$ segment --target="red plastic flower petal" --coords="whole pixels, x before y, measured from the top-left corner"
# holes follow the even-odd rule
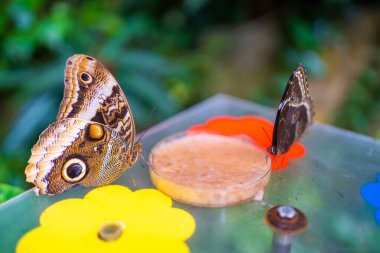
[[[266,119],[258,116],[243,116],[239,117],[225,116],[218,116],[208,120],[206,123],[192,126],[187,130],[187,134],[193,134],[201,132],[205,132],[218,134],[226,136],[237,136],[241,135],[248,136],[254,144],[266,151],[270,155],[272,162],[272,170],[279,170],[287,167],[290,159],[300,158],[306,154],[306,148],[299,142],[295,143],[286,153],[275,156],[268,152],[268,148],[271,147],[274,124]]]

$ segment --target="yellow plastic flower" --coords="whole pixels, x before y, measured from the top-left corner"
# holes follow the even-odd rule
[[[192,216],[184,210],[171,207],[172,203],[171,199],[157,190],[151,189],[144,189],[133,192],[126,187],[115,185],[111,185],[92,190],[82,199],[69,199],[58,202],[47,208],[40,216],[40,226],[32,230],[22,237],[18,243],[16,253],[70,252],[91,253],[121,252],[125,253],[130,252],[148,252],[183,253],[190,252],[185,242],[195,231],[195,222]]]

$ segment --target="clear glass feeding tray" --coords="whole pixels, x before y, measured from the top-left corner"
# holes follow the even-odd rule
[[[306,155],[299,159],[290,160],[288,168],[272,172],[262,201],[249,201],[235,206],[208,208],[174,202],[174,206],[181,208],[192,214],[196,221],[196,229],[194,234],[187,242],[192,253],[226,252],[270,252],[273,232],[263,221],[265,212],[273,206],[284,204],[293,206],[303,211],[308,219],[308,226],[304,233],[293,238],[292,252],[380,252],[380,228],[375,219],[376,208],[367,203],[362,197],[360,191],[363,185],[376,181],[376,177],[380,170],[380,143],[372,138],[321,124],[315,123],[301,141],[307,149]],[[202,123],[217,115],[230,115],[234,116],[251,115],[258,115],[274,121],[275,111],[262,106],[223,95],[217,95],[165,121],[150,129],[142,140],[144,157],[148,158],[152,147],[169,135],[184,131],[193,125]],[[81,198],[92,189],[77,187],[55,196],[35,196],[32,189],[0,205],[0,253],[14,252],[18,240],[27,232],[38,225],[41,212],[54,203],[67,198]],[[131,189],[153,188],[149,173],[149,166],[141,159],[134,167],[122,175],[115,183],[127,186]]]

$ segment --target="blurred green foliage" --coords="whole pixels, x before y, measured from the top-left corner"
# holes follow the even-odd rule
[[[22,188],[13,186],[6,184],[1,184],[0,182],[0,204],[6,201],[7,200],[12,198],[23,192],[25,190]]]
[[[341,35],[335,23],[344,12],[351,11],[354,5],[348,0],[328,0],[316,2],[298,1],[293,0],[286,3],[262,1],[172,0],[168,1],[149,0],[111,1],[90,0],[80,1],[12,0],[0,5],[0,105],[2,109],[0,121],[0,181],[26,189],[24,170],[32,145],[36,142],[39,133],[54,121],[63,92],[63,73],[66,59],[76,53],[89,54],[99,59],[108,66],[121,85],[130,103],[139,130],[170,116],[208,96],[206,77],[213,63],[209,57],[197,52],[201,40],[210,29],[221,26],[232,27],[242,25],[261,15],[275,11],[281,30],[281,47],[273,71],[273,85],[267,85],[254,96],[255,101],[273,106],[278,103],[291,70],[300,62],[306,64],[313,76],[322,76],[326,75],[326,64],[320,53],[326,43],[340,42]],[[379,62],[375,59],[373,65],[364,68],[357,90],[348,99],[347,104],[358,102],[362,107],[345,106],[337,124],[358,131],[377,134],[373,123],[366,126],[367,118],[379,120],[375,115],[380,105],[373,107],[373,101],[379,99],[374,94],[379,94]],[[213,36],[203,49],[213,55],[228,48],[228,36]],[[153,119],[147,119],[154,109]]]
[[[30,148],[36,141],[39,133],[55,120],[55,116],[62,97],[64,66],[67,58],[75,53],[83,53],[95,56],[108,66],[114,74],[125,92],[131,105],[137,125],[140,129],[172,115],[186,107],[202,99],[201,77],[202,69],[191,59],[180,60],[186,52],[193,49],[199,34],[205,29],[222,21],[235,23],[246,21],[250,16],[245,8],[249,3],[238,5],[229,3],[214,5],[217,1],[170,1],[164,2],[156,0],[134,1],[79,1],[14,0],[0,6],[0,104],[2,108],[0,123],[1,151],[2,157],[0,164],[2,171],[0,181],[26,188],[23,170],[30,153]],[[148,115],[154,110],[154,116],[152,122],[147,122]],[[225,7],[231,11],[228,17],[224,16]]]
[[[380,139],[380,96],[380,87],[379,83],[380,77],[380,47],[372,57],[370,62],[362,68],[361,74],[358,80],[353,80],[352,88],[346,99],[346,100],[337,116],[335,123],[349,129],[374,136],[379,139]]]

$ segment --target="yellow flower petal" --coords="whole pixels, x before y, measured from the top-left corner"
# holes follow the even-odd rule
[[[156,236],[157,237],[168,239],[186,240],[194,233],[195,229],[195,223],[193,217],[185,211],[178,209],[173,208],[165,210],[161,209],[152,209],[150,213],[146,210],[139,213],[134,213],[134,214],[124,218],[124,222],[125,221],[129,229],[130,233],[138,235]],[[150,229],[146,231],[146,227],[150,227]]]
[[[101,212],[101,208],[94,203],[80,199],[68,199],[56,203],[45,210],[42,214],[40,218],[40,225],[53,231],[56,230],[63,232],[73,230],[72,228],[75,227],[76,229],[71,233],[85,233],[89,230],[93,229],[103,220],[103,216]],[[94,212],[94,209],[98,211]],[[82,231],[83,228],[86,231]]]
[[[164,207],[162,208],[167,208],[172,206],[172,200],[168,196],[157,190],[153,189],[141,189],[143,190],[138,190],[134,192],[133,197],[139,200],[140,204],[147,208],[151,207],[155,208]]]
[[[16,252],[31,252],[29,253],[39,252],[43,253],[44,252],[65,253],[70,252],[82,252],[78,250],[81,246],[81,242],[85,242],[90,244],[91,237],[87,236],[75,237],[68,239],[60,234],[58,231],[52,231],[43,227],[39,227],[24,235],[21,239],[18,244],[16,248]],[[83,252],[89,252],[88,250]]]
[[[130,197],[131,199],[132,192],[129,188],[118,185],[109,185],[107,186],[99,187],[87,193],[84,199],[87,200],[95,201],[95,202],[99,201],[103,203],[111,202],[111,203],[116,199],[120,202],[129,201]]]
[[[186,253],[190,252],[188,246],[183,242],[195,232],[195,222],[192,216],[184,210],[171,207],[172,202],[169,197],[156,190],[146,189],[133,192],[124,186],[110,185],[92,190],[82,199],[69,199],[58,202],[47,208],[40,217],[40,227],[32,230],[21,238],[16,249],[16,253],[55,252],[100,252],[104,253],[111,252],[167,252]],[[123,229],[121,234],[109,242],[99,238],[99,230],[109,223],[114,224],[122,224]]]

